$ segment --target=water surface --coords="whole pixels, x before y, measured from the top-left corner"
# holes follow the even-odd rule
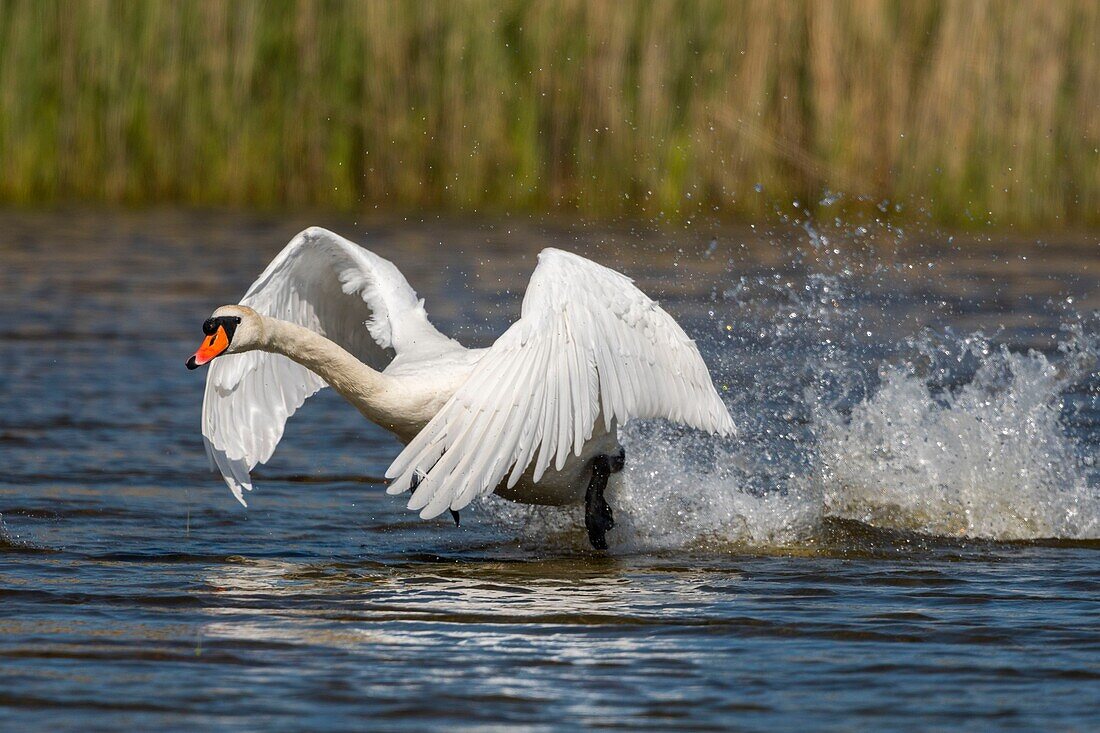
[[[422,729],[426,728],[827,729],[1091,729],[1100,725],[1100,486],[1095,470],[1100,430],[1094,311],[1100,305],[1100,250],[1095,236],[961,241],[889,228],[785,224],[766,231],[694,227],[658,232],[554,222],[348,221],[168,212],[129,214],[1,214],[0,233],[0,720],[6,729]],[[462,526],[416,519],[379,479],[399,445],[330,393],[319,394],[294,418],[273,461],[258,471],[247,511],[207,469],[198,428],[203,375],[183,368],[212,309],[235,300],[295,231],[313,223],[332,227],[395,261],[420,293],[436,325],[468,344],[486,345],[514,319],[538,249],[554,245],[590,255],[630,274],[695,336],[743,433],[738,440],[720,441],[660,422],[632,425],[625,437],[629,464],[609,494],[619,522],[608,555],[588,551],[577,513],[523,509],[494,500],[464,512]]]

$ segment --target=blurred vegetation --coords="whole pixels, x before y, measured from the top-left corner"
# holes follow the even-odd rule
[[[0,202],[31,204],[72,200],[135,204],[178,201],[186,204],[495,211],[576,211],[595,216],[759,216],[771,200],[816,205],[828,191],[845,192],[845,201],[898,202],[939,222],[1036,226],[1100,224],[1100,4],[1095,0],[774,2],[534,2],[463,0],[455,2],[108,1],[0,0]]]

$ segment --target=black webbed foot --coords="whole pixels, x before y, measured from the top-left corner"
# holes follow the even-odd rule
[[[602,455],[592,459],[592,474],[585,496],[585,523],[590,543],[596,550],[606,550],[608,546],[605,534],[614,527],[613,513],[604,496],[604,492],[609,475],[614,471],[621,470],[622,462],[616,470],[615,459]]]
[[[454,510],[450,510],[450,513],[454,521],[456,527],[460,527],[460,516],[458,511]]]

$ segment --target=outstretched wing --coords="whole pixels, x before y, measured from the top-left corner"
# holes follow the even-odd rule
[[[367,364],[381,370],[397,353],[431,352],[455,347],[455,343],[437,331],[428,321],[422,302],[394,264],[325,229],[312,227],[295,236],[252,285],[240,303],[264,315],[279,318],[321,333]],[[308,398],[326,385],[318,376],[284,356],[258,351],[221,356],[211,363],[207,379],[202,416],[202,430],[208,455],[237,499],[244,505],[243,490],[251,490],[250,469],[269,460],[282,436],[286,421]]]
[[[480,495],[490,493],[507,475],[511,487],[535,460],[534,478],[537,482],[551,464],[560,471],[571,450],[579,454],[602,412],[605,428],[632,418],[664,417],[719,434],[734,434],[734,424],[693,341],[666,312],[634,286],[629,278],[577,255],[553,249],[543,250],[523,301],[521,318],[493,344],[466,382],[388,468],[386,476],[396,479],[387,490],[394,495],[409,490],[414,474],[424,475],[408,504],[428,519],[448,509],[459,510]]]

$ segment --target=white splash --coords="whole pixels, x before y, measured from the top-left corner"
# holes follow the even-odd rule
[[[732,547],[788,547],[809,538],[820,523],[820,501],[810,501],[806,496],[776,492],[761,494],[746,490],[753,469],[744,452],[744,446],[734,441],[729,443],[680,426],[662,422],[634,422],[619,434],[628,455],[625,470],[610,477],[606,496],[614,511],[615,527],[609,535],[613,553],[634,553],[684,550],[720,551]],[[494,521],[507,525],[527,543],[541,547],[569,545],[576,549],[587,548],[582,507],[537,507],[517,505],[492,496],[481,505]]]
[[[752,467],[739,444],[718,443],[715,439],[663,424],[629,429],[623,439],[630,460],[619,481],[612,486],[609,499],[616,508],[616,545],[630,551],[666,550],[684,547],[719,547],[723,545],[784,546],[805,539],[820,521],[819,503],[794,492],[752,493],[747,488]]]
[[[1041,538],[1090,538],[1100,536],[1100,493],[1088,479],[1090,458],[1083,447],[1072,443],[1062,423],[1062,392],[1071,376],[1040,354],[1013,354],[1003,348],[990,351],[968,384],[937,397],[908,365],[883,368],[878,392],[854,408],[848,419],[835,414],[823,415],[813,482],[823,501],[824,515],[853,519],[872,525],[934,534],[1011,540]]]

